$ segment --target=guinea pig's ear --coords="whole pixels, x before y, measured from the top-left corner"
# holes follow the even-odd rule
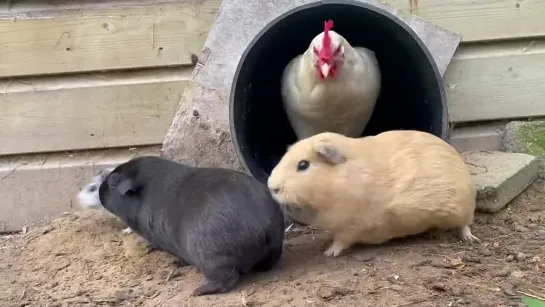
[[[337,148],[333,145],[328,143],[323,142],[318,144],[314,146],[314,149],[318,155],[320,157],[327,161],[328,163],[335,164],[341,164],[345,162],[346,158],[342,152]]]
[[[125,195],[128,191],[136,191],[136,187],[132,178],[121,178],[120,174],[118,173],[113,173],[108,177],[107,182],[110,187],[115,187],[121,195]]]
[[[132,178],[127,178],[120,181],[117,187],[118,190],[121,195],[125,195],[128,191],[136,191],[136,187]]]

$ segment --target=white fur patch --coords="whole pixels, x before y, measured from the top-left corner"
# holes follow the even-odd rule
[[[272,198],[278,203],[281,205],[287,205],[287,201],[284,196],[280,193],[271,193]]]
[[[126,228],[121,231],[125,234],[130,234],[134,231],[129,227]]]
[[[98,190],[100,183],[92,183],[87,185],[78,193],[77,197],[80,204],[83,208],[87,208],[98,209],[103,207],[100,201]]]
[[[109,168],[101,171],[101,173],[97,175],[92,178],[91,182],[84,186],[77,195],[78,203],[79,201],[80,206],[84,208],[97,209],[103,208],[103,207],[100,201],[99,192],[99,188],[101,184],[106,177],[114,168]]]

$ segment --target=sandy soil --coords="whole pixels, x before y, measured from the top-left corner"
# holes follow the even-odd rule
[[[177,267],[173,257],[159,251],[147,253],[147,244],[136,234],[126,235],[121,232],[124,226],[119,220],[101,211],[90,211],[66,214],[43,228],[33,230],[27,233],[0,237],[0,306],[177,306],[438,306],[524,306],[519,296],[521,292],[543,297],[545,292],[545,184],[538,181],[500,213],[493,215],[477,214],[473,233],[482,239],[481,243],[467,244],[459,242],[453,232],[436,232],[392,242],[382,246],[359,247],[336,259],[326,258],[322,253],[328,234],[306,228],[297,228],[288,234],[281,263],[271,272],[249,276],[230,293],[203,297],[189,297],[191,291],[203,282],[203,278],[192,266]]]

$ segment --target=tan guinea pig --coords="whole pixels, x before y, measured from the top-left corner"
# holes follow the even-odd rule
[[[462,241],[480,241],[470,231],[476,205],[476,191],[468,168],[457,151],[441,139],[429,133],[406,130],[397,130],[362,138],[350,138],[340,134],[325,132],[299,141],[292,145],[272,172],[268,180],[268,186],[274,198],[282,205],[312,209],[316,212],[313,224],[332,233],[334,241],[326,251],[324,255],[336,257],[356,243],[379,244],[395,238],[422,233],[433,228],[448,229],[458,229]]]

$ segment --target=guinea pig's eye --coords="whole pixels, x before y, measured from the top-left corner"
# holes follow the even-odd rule
[[[300,162],[299,160],[297,167],[297,171],[302,171],[307,170],[310,165],[310,163],[306,160],[301,160]]]
[[[89,192],[95,192],[97,188],[96,185],[93,185],[89,187]]]

